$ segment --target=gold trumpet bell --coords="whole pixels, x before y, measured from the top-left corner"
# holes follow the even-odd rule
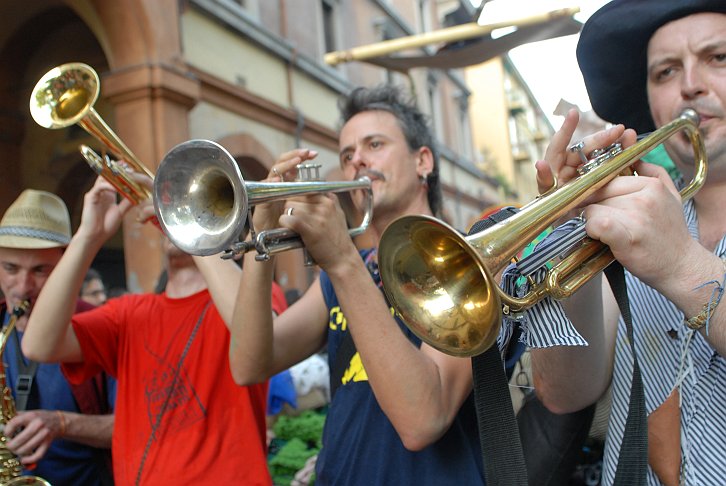
[[[493,276],[502,270],[513,257],[545,229],[572,210],[655,147],[677,132],[686,130],[694,149],[694,173],[692,181],[679,192],[683,200],[692,197],[704,183],[707,171],[706,151],[698,128],[699,120],[696,111],[686,109],[679,117],[639,142],[616,154],[607,153],[595,159],[584,173],[553,192],[531,202],[514,215],[488,228],[465,237],[447,224],[427,216],[405,216],[392,222],[381,235],[379,247],[379,265],[385,293],[405,324],[426,343],[447,354],[455,356],[475,356],[483,352],[496,341],[503,313],[520,312],[530,308],[545,297],[568,298],[613,261],[613,256],[602,243],[584,240],[549,271],[544,281],[535,285],[523,296],[512,296],[500,289]]]
[[[501,303],[498,292],[494,289],[496,283],[477,252],[459,233],[447,224],[429,216],[405,216],[384,232],[379,249],[379,268],[389,302],[412,332],[428,344],[450,355],[466,357],[482,353],[494,343],[499,332],[499,327],[491,324],[500,321]]]
[[[102,143],[106,151],[122,161],[137,173],[144,174],[153,179],[153,175],[113,131],[98,114],[93,107],[100,93],[100,82],[98,74],[88,65],[81,63],[67,63],[51,69],[37,82],[31,94],[29,104],[30,113],[38,125],[50,129],[64,128],[77,124]],[[151,191],[134,180],[127,172],[125,168],[109,158],[100,156],[83,144],[80,148],[83,156],[89,164],[98,174],[105,178],[125,197],[137,204],[151,197]]]
[[[65,128],[81,121],[93,107],[100,92],[100,82],[97,73],[89,66],[82,63],[69,63],[54,68],[47,72],[37,83],[30,100],[30,111],[33,118],[40,126],[51,129]]]

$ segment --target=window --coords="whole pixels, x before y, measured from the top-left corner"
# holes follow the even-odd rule
[[[438,81],[437,77],[430,72],[427,78],[427,89],[429,100],[434,133],[437,138],[441,139],[444,133],[443,126],[443,117],[441,113],[441,98],[439,90]]]
[[[432,30],[431,11],[430,0],[419,0],[418,5],[420,19],[419,20],[420,32],[427,32]]]
[[[459,93],[454,99],[454,104],[458,111],[458,116],[459,128],[457,132],[459,135],[459,149],[462,154],[471,159],[473,158],[473,152],[471,128],[469,113],[468,95],[464,93]]]
[[[331,52],[337,48],[335,25],[336,27],[335,16],[335,0],[322,0],[322,12],[323,32],[324,52]]]

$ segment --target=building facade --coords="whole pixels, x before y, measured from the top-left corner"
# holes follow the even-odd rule
[[[299,146],[317,149],[325,178],[337,178],[337,98],[355,86],[394,82],[409,87],[432,120],[440,150],[445,219],[462,230],[485,207],[496,202],[500,194],[495,181],[477,168],[469,112],[471,94],[462,72],[419,70],[399,74],[359,62],[329,66],[322,61],[325,53],[437,28],[446,12],[436,0],[35,0],[31,2],[0,1],[4,15],[0,21],[1,125],[0,152],[3,158],[5,190],[0,193],[0,211],[4,211],[23,189],[32,187],[58,193],[70,207],[74,229],[79,222],[83,195],[96,178],[77,149],[82,142],[96,149],[100,145],[78,125],[52,131],[36,125],[28,113],[28,98],[37,80],[52,67],[71,62],[83,62],[93,67],[101,77],[101,93],[93,108],[153,173],[168,149],[192,138],[214,140],[231,152],[246,180],[258,180],[266,176],[277,155]],[[163,269],[162,235],[155,227],[138,223],[133,212],[125,220],[122,232],[106,245],[95,264],[112,285],[122,284],[132,292],[153,290]],[[285,288],[304,290],[310,283],[314,271],[303,267],[299,250],[278,256],[277,279]]]
[[[497,179],[501,193],[501,200],[508,203],[525,204],[538,195],[534,163],[543,157],[548,144],[554,133],[553,127],[509,57],[505,55],[466,69],[466,78],[469,86],[476,86],[471,99],[473,133],[476,149],[476,163],[480,169]]]

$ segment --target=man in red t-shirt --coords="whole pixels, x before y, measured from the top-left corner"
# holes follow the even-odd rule
[[[77,294],[89,264],[103,243],[116,231],[129,204],[126,200],[117,203],[115,191],[108,182],[100,178],[85,197],[82,221],[66,251],[38,299],[22,346],[31,357],[43,361],[61,361],[70,380],[78,380],[102,368],[118,379],[116,421],[113,437],[114,474],[117,485],[161,483],[177,484],[201,481],[217,484],[271,484],[266,462],[265,410],[267,383],[241,387],[232,380],[228,364],[229,333],[225,323],[230,321],[241,271],[235,263],[215,257],[192,257],[166,242],[168,280],[164,293],[121,296],[86,314],[72,317],[66,302],[68,296]],[[146,215],[153,214],[147,203],[140,211]]]

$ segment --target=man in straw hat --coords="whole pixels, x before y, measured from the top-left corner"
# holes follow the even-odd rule
[[[602,7],[585,23],[577,48],[578,59],[594,109],[602,118],[643,133],[664,125],[688,107],[697,111],[709,161],[708,179],[692,200],[682,204],[677,187],[662,168],[641,162],[634,165],[640,177],[617,177],[593,197],[583,211],[588,235],[607,244],[625,269],[634,333],[635,354],[642,372],[648,428],[648,466],[645,478],[648,484],[723,484],[726,445],[726,304],[720,304],[726,284],[726,220],[723,213],[726,202],[726,3],[722,0],[615,0]],[[538,341],[532,354],[536,389],[546,406],[557,412],[575,411],[595,401],[612,382],[612,410],[606,444],[603,484],[613,484],[626,421],[634,362],[626,330],[608,284],[596,279],[566,303],[568,317],[575,323],[568,336],[582,346],[554,346],[564,343],[548,314],[536,308],[529,314],[527,334]],[[570,113],[549,147],[546,158],[560,182],[572,177],[579,160],[578,154],[567,150],[578,117]],[[689,139],[681,133],[667,139],[664,147],[687,181],[694,175],[694,157]],[[634,143],[635,131],[616,124],[608,133],[621,136],[625,146]],[[538,164],[538,176],[542,190],[553,182],[545,164]],[[583,140],[585,153],[602,146],[591,136]]]
[[[188,484],[193,483],[267,485],[272,481],[267,468],[265,415],[268,384],[264,382],[246,387],[235,384],[229,371],[228,353],[230,335],[225,324],[231,317],[241,271],[235,262],[217,257],[192,257],[165,240],[167,281],[163,293],[130,294],[108,300],[105,304],[85,313],[73,315],[67,300],[78,295],[85,275],[98,250],[118,229],[131,204],[127,199],[117,202],[117,193],[109,182],[100,178],[85,196],[81,222],[63,256],[46,283],[28,323],[23,350],[37,360],[60,362],[72,382],[102,369],[119,380],[113,439],[114,478],[116,485],[137,484]],[[149,200],[138,207],[138,218],[143,221],[154,214]],[[279,313],[284,308],[273,305],[273,310]],[[143,177],[138,180],[148,185],[151,181]]]
[[[7,384],[12,389],[19,414],[7,422],[4,432],[9,449],[19,456],[24,466],[37,465],[29,474],[42,477],[54,484],[102,484],[111,478],[109,451],[114,418],[109,405],[109,394],[114,394],[114,384],[101,375],[78,386],[70,386],[57,365],[39,364],[28,360],[23,356],[19,345],[28,320],[26,315],[16,321],[16,330],[9,336],[3,357],[6,364]],[[47,192],[29,189],[24,191],[8,209],[0,222],[0,287],[5,298],[0,307],[3,327],[8,321],[12,310],[26,300],[33,304],[51,272],[59,261],[71,237],[71,226],[68,211],[63,201],[55,195]],[[88,310],[93,306],[72,299],[77,311]]]

